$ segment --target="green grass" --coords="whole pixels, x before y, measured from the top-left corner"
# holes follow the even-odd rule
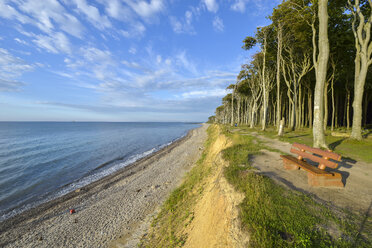
[[[331,136],[330,130],[326,130],[326,141],[330,149],[331,149],[335,152],[340,154],[345,157],[358,161],[363,161],[368,163],[372,163],[372,138],[367,138],[360,141],[350,139],[342,137],[337,137]],[[234,127],[228,127],[229,131],[239,130],[238,133],[248,133],[253,131],[270,138],[279,138],[279,140],[287,142],[292,143],[296,142],[312,146],[313,141],[312,130],[309,128],[303,128],[292,131],[285,129],[285,133],[282,137],[278,137],[275,127],[270,127],[265,131],[263,131],[259,128],[255,128],[251,129],[246,126],[241,126],[236,128]],[[347,130],[338,130],[339,131],[344,132]]]
[[[322,205],[314,201],[311,197],[304,194],[287,189],[275,183],[270,179],[255,172],[249,164],[249,157],[255,154],[259,154],[262,147],[252,136],[242,135],[235,133],[227,132],[231,129],[225,127],[225,134],[233,141],[233,145],[223,151],[223,158],[229,162],[229,166],[225,170],[224,174],[228,181],[239,191],[244,193],[245,197],[240,206],[240,217],[242,221],[243,227],[251,236],[250,246],[255,247],[369,247],[372,245],[370,241],[365,239],[365,235],[358,232],[362,217],[355,216],[351,213],[340,212],[336,214],[327,206]]]
[[[175,190],[171,194],[161,209],[157,217],[153,220],[149,234],[140,241],[139,247],[181,247],[188,237],[182,231],[184,227],[190,224],[194,217],[192,210],[195,203],[204,190],[203,180],[211,173],[212,167],[205,165],[205,159],[212,142],[217,138],[218,134],[217,128],[212,126],[207,129],[208,137],[205,143],[205,148],[201,157],[186,176],[184,182]]]

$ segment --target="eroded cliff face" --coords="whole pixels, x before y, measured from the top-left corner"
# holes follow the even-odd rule
[[[192,222],[185,231],[187,234],[187,239],[184,246],[188,248],[193,247],[246,247],[249,240],[249,236],[240,230],[240,222],[238,216],[238,206],[243,199],[243,195],[234,191],[232,186],[228,183],[223,175],[223,168],[228,164],[221,158],[221,151],[230,145],[230,143],[225,136],[220,133],[217,138],[213,143],[209,150],[205,161],[205,165],[210,167],[212,172],[205,182],[203,193],[200,199],[196,204],[194,210],[194,218]],[[216,126],[212,128],[220,128]]]

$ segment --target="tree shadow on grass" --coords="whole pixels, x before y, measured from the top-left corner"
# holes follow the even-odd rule
[[[308,134],[303,134],[299,135],[291,136],[285,137],[291,139],[292,138],[296,138],[301,137],[308,136]]]
[[[343,138],[341,139],[330,144],[329,143],[329,148],[334,151],[338,145],[339,146],[345,139],[346,141],[346,138]]]

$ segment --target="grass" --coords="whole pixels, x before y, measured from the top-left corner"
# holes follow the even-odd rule
[[[250,247],[372,247],[371,239],[372,220],[367,216],[358,216],[349,212],[316,202],[312,197],[303,193],[291,190],[277,184],[269,178],[259,174],[249,163],[249,157],[260,154],[261,149],[266,147],[252,136],[240,135],[244,130],[232,133],[230,127],[222,127],[224,134],[233,142],[231,146],[222,151],[222,156],[229,164],[224,170],[224,175],[237,191],[242,192],[245,197],[239,207],[242,229],[250,236]],[[206,159],[213,143],[220,134],[218,128],[211,126],[208,130],[208,138],[205,144],[205,148],[201,157],[193,168],[187,175],[182,185],[173,192],[162,207],[157,217],[153,220],[149,234],[142,238],[139,247],[182,247],[188,237],[184,230],[193,221],[194,215],[193,211],[195,204],[204,192],[205,180],[214,169],[213,165],[208,165]]]
[[[212,168],[205,165],[205,160],[212,142],[217,139],[219,133],[216,127],[208,127],[208,137],[204,146],[204,150],[200,158],[195,165],[186,176],[184,182],[177,189],[172,192],[170,196],[162,207],[157,217],[153,220],[149,234],[140,241],[139,247],[179,247],[183,245],[187,237],[183,231],[184,227],[190,224],[193,219],[194,215],[192,211],[194,204],[203,192],[204,188],[203,181],[211,172]]]
[[[360,141],[350,139],[343,137],[337,137],[331,136],[331,131],[327,129],[326,134],[326,141],[329,146],[329,148],[335,152],[340,154],[345,157],[358,161],[363,161],[368,163],[372,163],[372,138],[367,138]],[[312,130],[309,128],[303,128],[292,131],[285,129],[285,133],[282,137],[278,137],[275,127],[270,127],[265,131],[263,131],[259,128],[250,129],[249,127],[245,126],[241,126],[237,128],[233,127],[229,127],[229,131],[239,130],[239,133],[250,132],[254,131],[262,135],[266,136],[270,138],[279,138],[279,140],[284,141],[291,143],[296,142],[312,146],[313,141]],[[344,132],[347,130],[338,130],[339,131]]]
[[[229,166],[225,170],[225,176],[230,183],[239,191],[244,193],[245,197],[240,206],[240,217],[242,221],[243,227],[251,235],[250,240],[251,247],[371,247],[371,242],[360,233],[358,223],[362,222],[361,218],[350,213],[335,213],[327,206],[322,205],[314,201],[311,197],[299,192],[292,191],[276,184],[270,179],[254,172],[249,164],[249,157],[255,154],[259,154],[262,147],[252,136],[240,135],[237,133],[232,133],[225,129],[225,134],[232,140],[233,145],[223,151],[223,158],[229,162]]]

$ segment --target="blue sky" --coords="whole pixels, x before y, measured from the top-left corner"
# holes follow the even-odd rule
[[[0,121],[194,121],[205,121],[221,103],[221,99],[226,93],[225,88],[236,80],[241,64],[247,62],[254,51],[247,52],[241,49],[243,39],[248,35],[254,35],[256,28],[271,23],[266,18],[279,1],[263,0],[134,0],[0,0]]]

